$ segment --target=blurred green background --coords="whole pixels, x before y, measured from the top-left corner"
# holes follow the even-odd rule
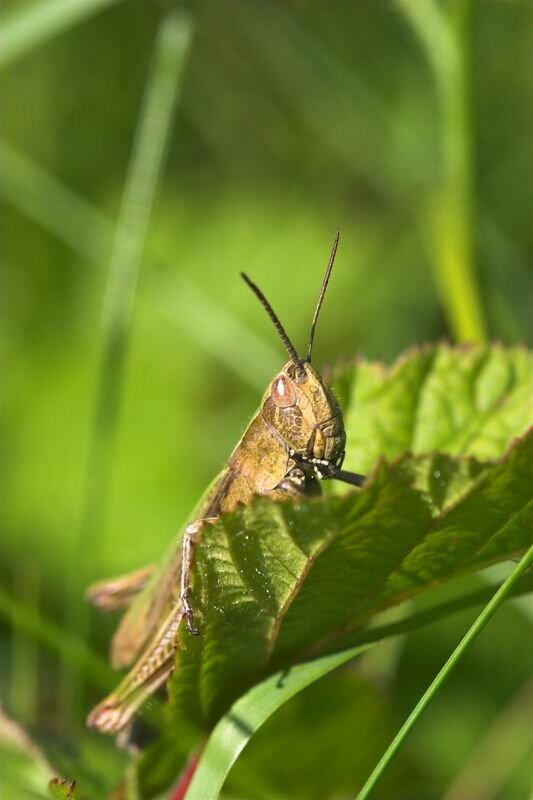
[[[533,136],[533,5],[526,0],[396,0],[324,3],[317,0],[213,0],[179,7],[169,2],[85,0],[3,0],[0,61],[1,123],[3,441],[0,674],[3,708],[25,726],[79,742],[97,738],[83,733],[83,717],[107,680],[101,663],[114,623],[86,610],[82,596],[89,581],[133,569],[159,557],[237,441],[284,353],[260,306],[238,276],[243,268],[265,291],[298,347],[304,349],[312,311],[337,226],[341,229],[340,251],[316,337],[315,361],[319,366],[358,354],[390,361],[414,343],[446,337],[456,342],[493,339],[530,345],[533,340]],[[521,642],[531,636],[531,616],[525,603],[510,603],[474,648],[408,743],[397,776],[381,797],[526,800],[532,744],[520,732],[531,661]],[[371,710],[352,729],[343,765],[330,771],[319,796],[350,796],[467,626],[468,613],[381,650],[381,658],[369,658],[355,691]],[[266,728],[235,775],[238,796],[261,797],[261,760],[276,761],[276,736]],[[451,784],[465,773],[480,741],[492,752],[511,752],[488,782],[478,769],[479,794],[459,794]],[[308,711],[333,728],[325,689],[310,689]],[[278,792],[307,797],[295,774],[280,774]],[[350,760],[362,735],[372,758]],[[103,754],[113,745],[97,742]]]

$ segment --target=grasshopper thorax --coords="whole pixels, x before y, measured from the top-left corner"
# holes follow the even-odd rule
[[[290,455],[305,462],[326,464],[339,467],[343,461],[346,440],[341,411],[333,395],[313,366],[307,362],[301,362],[299,368],[290,360],[274,378],[263,398],[261,409],[261,415],[264,421],[277,438],[283,442]]]

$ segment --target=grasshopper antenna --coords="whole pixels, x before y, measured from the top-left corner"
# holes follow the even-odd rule
[[[338,228],[336,234],[327,269],[322,284],[319,296],[312,321],[310,330],[308,351],[306,359],[307,362],[311,362],[311,357],[316,324],[322,304],[328,284],[336,254],[340,232]]]
[[[295,348],[269,302],[261,291],[245,273],[241,272],[241,276],[259,300],[273,323],[290,357],[296,368],[298,373],[302,373],[303,369],[301,360],[298,355]]]

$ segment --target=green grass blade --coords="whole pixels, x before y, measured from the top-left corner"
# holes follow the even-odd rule
[[[107,6],[115,4],[120,0],[49,0],[45,2],[38,0],[16,13],[12,13],[2,21],[2,43],[0,49],[0,70],[56,34],[65,30]]]
[[[105,692],[116,678],[116,674],[106,662],[95,654],[78,636],[59,626],[45,616],[13,596],[0,586],[0,615],[10,622],[14,629],[42,644],[52,652],[59,654],[63,661],[71,664],[78,670],[89,676],[92,683]]]
[[[12,637],[11,678],[9,687],[10,707],[20,720],[24,720],[24,724],[33,724],[37,718],[38,711],[38,646],[34,637],[29,635],[14,625]],[[12,584],[15,596],[22,599],[25,605],[39,610],[40,600],[40,574],[35,570],[35,565],[30,563],[25,565],[14,571]]]
[[[471,198],[471,173],[470,138],[466,66],[464,62],[464,18],[447,19],[434,0],[397,0],[398,5],[419,39],[434,75],[440,113],[441,184],[433,201],[428,204],[430,219],[423,222],[429,232],[428,250],[435,281],[452,334],[457,342],[471,341],[482,342],[487,339],[482,303],[473,260],[473,232]]]
[[[5,141],[0,140],[0,161],[2,165],[2,180],[0,184],[0,195],[7,202],[56,236],[75,251],[97,264],[108,261],[113,234],[113,225],[101,212],[39,165]]]
[[[370,645],[365,645],[312,661],[275,674],[251,690],[236,702],[230,710],[220,721],[214,729],[203,752],[186,796],[186,800],[217,800],[227,774],[255,731],[285,702],[315,681],[367,650]]]
[[[365,800],[369,797],[388,766],[400,748],[407,736],[452,670],[516,584],[519,579],[533,563],[533,547],[532,545],[510,575],[493,596],[459,644],[415,707],[390,745],[380,760],[357,796],[357,800]]]
[[[246,384],[261,393],[265,390],[265,373],[274,373],[279,366],[279,350],[220,304],[212,299],[197,285],[182,274],[165,270],[163,275],[152,276],[147,292],[149,299],[169,321],[234,373]],[[51,232],[76,252],[98,265],[108,259],[113,239],[113,226],[109,218],[79,195],[25,155],[4,141],[0,140],[0,160],[2,164],[2,180],[0,184],[0,194],[6,201]],[[147,269],[155,265],[155,258],[148,253]],[[159,258],[156,265],[163,266]]]
[[[176,274],[171,276],[166,273],[160,280],[152,282],[152,291],[150,298],[173,326],[177,326],[230,371],[237,375],[246,384],[262,395],[265,388],[265,374],[275,374],[279,367],[280,355],[275,343],[271,344],[232,313],[226,310],[223,305],[210,297],[185,276]]]
[[[129,329],[146,235],[159,174],[163,163],[184,63],[188,52],[192,32],[191,21],[187,15],[174,13],[163,22],[159,32],[153,66],[141,110],[116,231],[105,298],[103,323],[109,342],[116,336],[126,339]]]
[[[114,241],[102,313],[103,346],[88,460],[80,525],[74,541],[69,583],[66,590],[69,628],[84,637],[88,624],[88,610],[82,600],[84,590],[96,573],[87,570],[97,570],[99,552],[102,544],[112,465],[113,447],[119,412],[126,357],[136,293],[147,229],[158,179],[164,158],[184,62],[191,36],[191,24],[188,16],[172,13],[162,22],[156,44],[152,68],[144,95]],[[79,676],[69,671],[65,677],[65,708],[72,710],[78,719],[81,714],[80,683]]]

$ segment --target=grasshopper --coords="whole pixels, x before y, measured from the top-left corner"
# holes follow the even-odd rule
[[[148,567],[125,576],[95,584],[89,588],[88,599],[102,610],[127,609],[111,643],[111,662],[116,669],[135,663],[116,690],[95,707],[88,717],[88,724],[100,732],[114,734],[122,730],[130,721],[144,700],[165,683],[173,672],[179,631],[183,622],[191,635],[199,635],[191,602],[191,572],[195,545],[205,531],[205,527],[216,522],[222,513],[234,510],[239,503],[248,504],[254,495],[265,495],[275,500],[306,497],[320,493],[320,479],[337,479],[361,487],[364,476],[342,470],[346,438],[341,410],[331,391],[311,364],[315,328],[334,262],[339,236],[337,232],[311,324],[306,359],[300,357],[271,306],[259,288],[242,272],[242,277],[260,301],[274,325],[289,356],[289,360],[271,382],[263,397],[260,407],[223,469],[206,491],[167,560],[158,568]]]

